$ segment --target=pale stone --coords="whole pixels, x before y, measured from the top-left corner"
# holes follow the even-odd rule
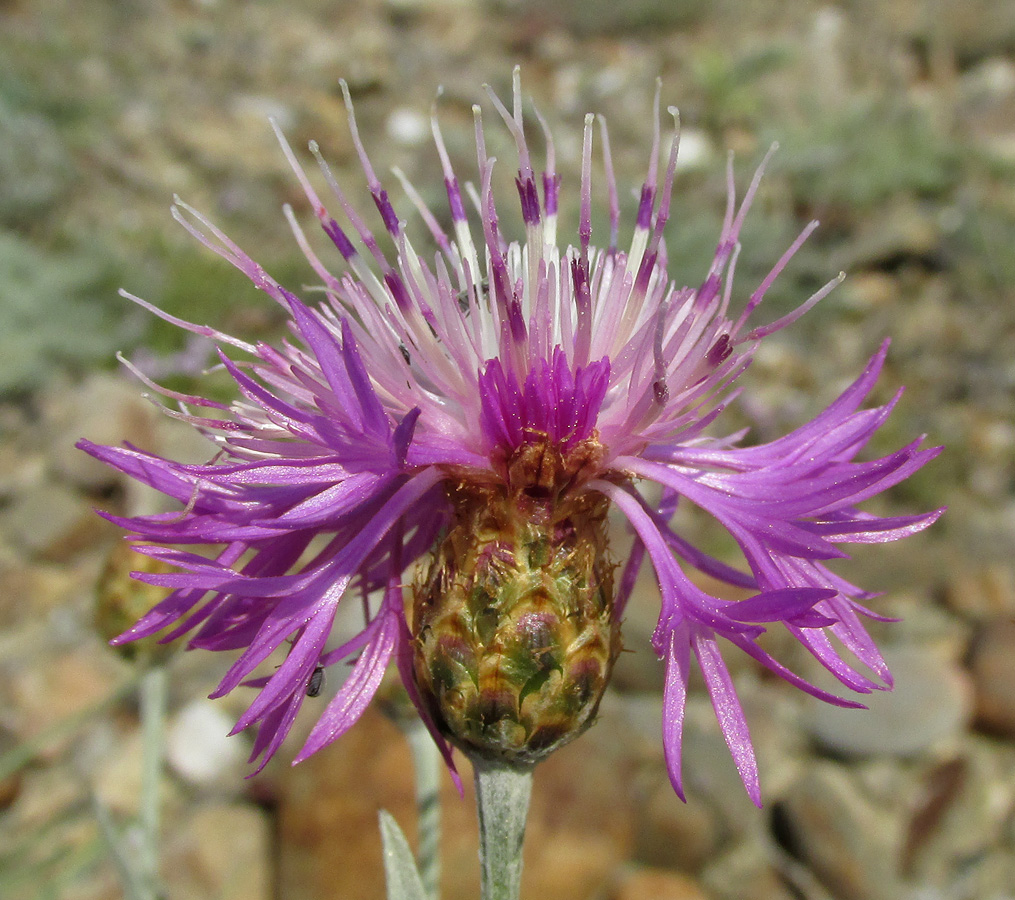
[[[30,625],[62,605],[71,603],[80,596],[81,582],[74,572],[62,566],[35,563],[28,564],[12,555],[0,555],[0,630],[8,637],[12,629],[22,624]],[[5,643],[0,638],[0,651]]]
[[[900,894],[899,863],[903,838],[901,810],[876,807],[861,796],[856,786],[840,768],[829,763],[820,763],[810,767],[786,795],[780,806],[786,839],[792,853],[806,864],[834,896],[843,900],[897,900]]]
[[[0,516],[0,533],[14,546],[33,556],[51,560],[66,560],[112,530],[96,518],[90,506],[76,491],[57,483],[46,484],[18,497]]]
[[[725,852],[716,855],[702,874],[701,881],[713,900],[795,900],[801,895],[789,889],[783,882],[772,860],[772,852],[765,841],[754,838],[739,842]]]
[[[971,654],[970,667],[974,686],[977,719],[982,726],[998,734],[1015,737],[1015,619],[1002,618],[990,620],[984,624],[974,642]]]
[[[85,711],[111,696],[123,683],[126,676],[125,667],[104,647],[94,640],[70,651],[57,654],[39,654],[31,666],[20,668],[12,674],[8,684],[13,706],[7,713],[6,723],[23,739],[28,739],[41,733],[53,725]],[[75,734],[69,733],[61,739],[48,744],[41,751],[44,756],[58,753]]]
[[[699,871],[713,858],[720,846],[720,829],[711,808],[697,796],[691,796],[686,803],[679,799],[664,772],[660,772],[646,793],[637,818],[638,829],[634,858],[649,865],[692,871]]]
[[[143,397],[144,387],[137,381],[107,373],[98,373],[90,376],[79,385],[53,392],[45,401],[44,416],[45,439],[49,445],[49,455],[56,472],[76,486],[89,490],[97,490],[113,485],[122,477],[113,469],[73,446],[79,439],[86,438],[98,444],[116,445],[128,441],[149,450],[154,448],[159,415],[155,407]]]
[[[235,781],[237,773],[243,766],[248,750],[246,742],[239,736],[229,737],[235,722],[212,700],[196,700],[186,705],[171,719],[167,731],[166,751],[169,764],[179,776],[194,785],[208,787],[224,780]]]
[[[692,878],[676,872],[654,868],[637,868],[625,871],[618,878],[609,896],[610,900],[708,900],[708,897]]]
[[[938,743],[956,738],[967,727],[972,711],[972,699],[969,679],[955,663],[945,660],[918,646],[885,648],[884,656],[894,674],[895,686],[892,691],[875,691],[859,698],[869,709],[844,709],[813,700],[807,722],[810,732],[821,745],[833,753],[851,757],[861,757],[880,754],[901,757],[915,756]]]
[[[931,770],[925,778],[922,790],[914,793],[921,801],[913,809],[909,824],[908,865],[916,880],[925,883],[943,885],[970,860],[986,857],[1003,844],[1005,829],[1015,813],[1015,787],[1010,776],[1015,762],[1015,751],[983,737],[969,737],[958,755]]]
[[[706,169],[712,165],[716,156],[714,145],[706,132],[692,128],[682,128],[677,163],[677,172],[688,172]],[[669,151],[667,147],[665,151],[668,155]]]
[[[390,113],[385,124],[386,133],[391,139],[404,146],[415,146],[424,142],[430,136],[430,123],[426,116],[414,109],[406,107],[398,107]]]
[[[96,768],[93,778],[93,789],[97,798],[110,812],[127,817],[136,816],[140,806],[143,759],[143,747],[140,729],[136,728],[128,733],[117,733],[115,751],[108,753]]]
[[[168,900],[269,900],[275,896],[273,889],[271,824],[264,811],[250,804],[210,804],[197,807],[188,821],[178,823],[176,830],[177,837],[171,844],[163,865],[164,878],[169,889]]]

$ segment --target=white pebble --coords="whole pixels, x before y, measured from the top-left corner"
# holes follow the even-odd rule
[[[195,785],[210,785],[231,769],[242,764],[247,754],[247,745],[241,738],[228,736],[234,723],[213,701],[197,700],[187,705],[172,719],[167,732],[167,758],[171,767],[181,778]]]
[[[423,142],[428,136],[430,129],[428,118],[418,111],[409,108],[403,107],[394,110],[388,117],[386,123],[386,131],[389,137],[398,143],[407,146],[414,146]]]

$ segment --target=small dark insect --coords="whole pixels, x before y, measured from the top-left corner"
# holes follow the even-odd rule
[[[325,679],[325,671],[322,665],[317,665],[314,670],[309,679],[306,691],[306,696],[311,698],[316,697],[321,693]]]
[[[458,292],[457,298],[461,311],[467,316],[471,310],[470,292],[467,288]],[[489,292],[489,280],[485,277],[480,281],[479,290],[483,293]]]

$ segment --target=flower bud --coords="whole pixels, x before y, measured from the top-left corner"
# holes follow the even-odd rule
[[[593,720],[620,647],[619,624],[613,618],[613,565],[608,558],[606,532],[607,505],[600,495],[586,494],[534,498],[502,483],[483,486],[461,484],[451,490],[457,518],[435,551],[433,561],[414,594],[414,668],[420,692],[442,732],[466,753],[531,765],[582,733]]]
[[[155,558],[139,553],[126,543],[118,542],[108,556],[96,586],[95,624],[100,636],[109,641],[126,631],[145,613],[166,596],[166,589],[148,584],[131,578],[130,571],[142,571],[152,573],[166,573],[174,570],[171,566]],[[154,636],[139,640],[115,645],[113,649],[127,660],[147,665],[163,661],[174,652],[174,648],[158,643]]]

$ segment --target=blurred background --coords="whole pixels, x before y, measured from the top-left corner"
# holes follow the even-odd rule
[[[475,178],[471,110],[487,82],[506,98],[513,65],[522,65],[523,88],[553,125],[563,186],[562,233],[575,233],[583,114],[606,114],[626,219],[649,160],[654,82],[661,76],[663,103],[680,107],[684,140],[668,241],[673,279],[693,285],[708,269],[725,203],[725,153],[734,149],[740,191],[772,141],[781,144],[744,230],[735,297],[745,298],[811,217],[823,223],[772,289],[757,321],[775,320],[843,269],[848,280],[799,323],[769,339],[746,377],[745,405],[759,439],[782,433],[817,412],[854,378],[886,334],[894,339],[876,400],[907,390],[873,450],[889,451],[922,433],[947,452],[872,508],[884,513],[950,507],[927,535],[858,552],[840,571],[883,594],[875,608],[903,622],[874,628],[899,683],[866,713],[825,709],[730,654],[760,757],[764,810],[746,799],[700,684],[690,702],[685,753],[689,804],[677,801],[665,777],[659,731],[662,673],[646,642],[658,611],[650,583],[629,609],[623,658],[596,727],[537,770],[523,896],[581,900],[699,898],[999,900],[1015,896],[1015,268],[1015,13],[1009,0],[855,0],[841,3],[678,0],[305,0],[0,0],[0,897],[104,900],[124,896],[107,835],[136,841],[143,751],[137,698],[138,664],[105,646],[110,610],[96,618],[97,598],[131,600],[116,531],[92,514],[93,507],[124,510],[146,500],[72,447],[80,436],[205,461],[212,452],[186,428],[158,414],[113,356],[118,349],[172,387],[228,395],[217,375],[201,377],[210,348],[117,296],[120,286],[181,317],[255,340],[281,333],[280,310],[169,218],[174,193],[204,212],[290,288],[315,283],[280,211],[290,201],[304,223],[313,218],[266,122],[274,116],[298,151],[315,138],[360,210],[371,213],[346,124],[338,79],[348,80],[365,142],[379,174],[397,164],[438,209],[443,188],[428,119],[439,85],[441,124],[460,178]],[[206,700],[229,660],[177,651],[164,661],[170,673],[160,853],[166,898],[309,899],[383,897],[377,808],[389,808],[415,840],[409,755],[399,731],[375,708],[340,742],[294,769],[295,734],[261,776],[245,781],[248,736],[224,738],[248,699]],[[444,897],[477,897],[473,804],[445,796]],[[512,147],[487,106],[488,142],[504,178],[512,175]],[[593,242],[605,232],[605,194],[598,194]],[[508,230],[516,223],[510,187],[502,210]],[[392,184],[397,210],[409,218],[412,208]],[[802,673],[813,674],[788,646],[782,649]]]

